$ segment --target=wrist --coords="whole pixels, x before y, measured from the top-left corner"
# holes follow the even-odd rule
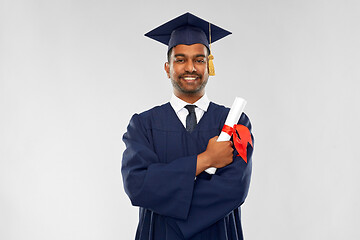
[[[210,159],[207,153],[205,152],[204,152],[197,155],[197,162],[196,175],[200,174],[203,171],[211,167],[212,167]]]

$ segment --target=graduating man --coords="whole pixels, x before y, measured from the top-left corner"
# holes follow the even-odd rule
[[[240,207],[248,194],[252,162],[251,158],[253,149],[251,145],[246,143],[245,149],[246,155],[240,158],[231,141],[217,142],[217,136],[223,128],[229,109],[223,106],[210,102],[204,90],[209,76],[214,74],[209,44],[231,33],[191,14],[186,13],[149,32],[146,36],[168,45],[168,60],[165,64],[165,70],[173,85],[173,94],[170,102],[141,113],[133,115],[123,139],[126,145],[122,162],[122,173],[125,190],[133,205],[140,207],[139,222],[135,240],[236,240],[243,239],[240,216]],[[243,113],[238,123],[244,126],[251,132],[251,125],[247,116]],[[210,166],[218,169],[214,175],[205,172]]]

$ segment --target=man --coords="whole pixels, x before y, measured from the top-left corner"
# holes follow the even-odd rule
[[[225,36],[230,33],[191,14],[187,13],[153,30],[145,35],[168,45],[168,61],[165,65],[165,70],[173,85],[173,95],[170,102],[133,116],[123,139],[126,145],[122,163],[122,172],[125,190],[134,206],[140,206],[140,213],[136,239],[171,240],[195,240],[199,239],[214,240],[234,240],[243,239],[240,217],[240,206],[246,198],[250,182],[252,147],[247,145],[247,162],[233,150],[232,141],[216,142],[217,136],[222,130],[229,109],[209,101],[204,91],[209,75],[210,43]],[[251,132],[251,125],[247,116],[243,113],[238,123],[246,126]],[[208,174],[205,170],[210,167],[218,168],[214,175]]]

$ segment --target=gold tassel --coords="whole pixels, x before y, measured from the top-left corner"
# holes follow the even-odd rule
[[[215,76],[215,72],[213,60],[214,58],[212,54],[211,53],[208,57],[209,61],[208,63],[209,67],[209,75],[211,76]]]
[[[215,76],[215,72],[213,60],[214,58],[211,52],[211,25],[209,22],[209,43],[210,53],[208,57],[208,64],[209,72],[209,76]]]

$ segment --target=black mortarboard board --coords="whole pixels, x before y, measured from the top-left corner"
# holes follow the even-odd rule
[[[230,34],[230,32],[206,21],[188,12],[174,19],[167,22],[147,33],[144,35],[150,38],[160,42],[168,46],[168,51],[175,46],[180,44],[191,45],[196,43],[200,43],[206,46],[210,50],[210,44]],[[215,75],[212,61],[213,57],[211,54],[209,57],[211,66],[210,75]]]
[[[169,21],[147,33],[144,35],[146,36],[167,45],[169,50],[173,47],[179,44],[191,45],[192,44],[199,43],[203,44],[209,48],[210,38],[212,43],[230,34],[230,32],[206,21],[190,13],[186,13],[174,19]],[[211,32],[211,37],[209,31],[209,27]]]

